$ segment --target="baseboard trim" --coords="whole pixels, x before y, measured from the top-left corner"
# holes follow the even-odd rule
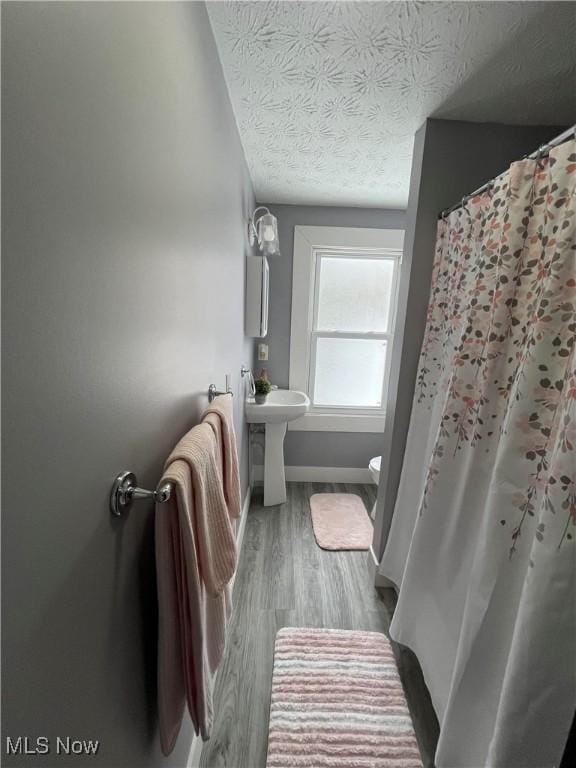
[[[199,768],[202,750],[204,743],[202,739],[198,736],[194,736],[192,742],[187,764],[187,768]]]
[[[248,487],[242,506],[242,510],[236,535],[236,539],[238,558],[239,559],[242,547],[248,513],[251,501],[251,488]],[[199,768],[202,749],[204,744],[203,740],[199,737],[194,736],[190,750],[187,764],[187,768]],[[233,587],[237,571],[236,569],[230,586]],[[215,685],[216,675],[213,684]]]
[[[397,592],[398,592],[396,585],[390,580],[379,572],[379,563],[372,547],[370,548],[367,559],[367,564],[369,572],[374,582],[374,587],[386,588],[390,588]]]
[[[248,513],[251,501],[251,488],[248,487],[242,507],[241,515],[239,521],[238,529],[236,535],[236,540],[238,556],[239,556],[242,546]]]
[[[251,500],[251,488],[249,487],[246,493],[242,507],[241,515],[239,519],[238,528],[236,534],[237,564],[239,563],[245,530],[247,518]],[[230,586],[231,590],[233,589],[237,572],[237,566],[232,578]]]
[[[369,561],[374,568],[377,568],[379,564],[373,548],[373,546],[371,546],[369,550]]]
[[[373,483],[369,470],[365,468],[321,467],[313,466],[286,466],[285,469],[286,480],[290,482],[322,482],[339,483],[362,484]],[[263,465],[254,465],[253,470],[253,478],[256,483],[260,483],[263,481],[264,471]]]

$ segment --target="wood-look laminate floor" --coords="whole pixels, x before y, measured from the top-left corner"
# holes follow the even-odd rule
[[[247,519],[243,546],[234,587],[234,609],[229,626],[227,648],[216,679],[214,702],[216,716],[211,739],[203,748],[200,765],[206,768],[264,768],[266,763],[268,724],[275,635],[283,626],[359,629],[387,632],[395,605],[395,593],[389,589],[376,590],[369,574],[367,552],[333,552],[321,550],[316,544],[310,519],[309,498],[313,493],[346,492],[359,494],[370,511],[375,500],[376,486],[315,483],[287,483],[287,503],[273,507],[263,507],[261,487],[255,489]],[[393,644],[425,767],[431,768],[438,734],[438,725],[416,657],[406,648]]]

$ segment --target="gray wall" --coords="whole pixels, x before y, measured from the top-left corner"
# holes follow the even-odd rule
[[[402,273],[399,294],[396,342],[393,347],[384,439],[382,445],[382,459],[374,542],[374,552],[381,558],[395,505],[411,411],[417,368],[426,319],[438,212],[448,207],[495,175],[505,170],[511,162],[534,150],[537,146],[556,135],[562,128],[546,127],[514,126],[429,119],[416,134],[411,177]]]
[[[108,768],[185,765],[191,736],[186,725],[171,758],[160,757],[156,719],[156,605],[152,505],[141,501],[124,520],[111,519],[107,504],[111,481],[121,469],[133,469],[144,487],[154,487],[170,448],[199,418],[210,381],[222,387],[228,371],[239,394],[241,364],[250,360],[253,345],[243,337],[246,219],[255,202],[204,3],[28,3],[2,5],[3,225],[3,541],[3,734],[101,739],[99,755],[88,759],[55,756],[2,758],[2,765],[78,765],[88,762]],[[241,397],[235,398],[245,488],[247,471]]]
[[[309,206],[277,205],[264,203],[278,219],[281,257],[270,258],[270,296],[269,329],[267,338],[262,340],[269,345],[269,363],[254,362],[256,373],[263,367],[267,368],[271,381],[281,387],[288,387],[289,376],[291,308],[294,229],[296,225],[402,229],[405,225],[405,212],[394,210]],[[369,459],[381,453],[382,433],[349,433],[294,431],[288,430],[285,440],[285,463],[289,466],[353,467],[367,468]]]

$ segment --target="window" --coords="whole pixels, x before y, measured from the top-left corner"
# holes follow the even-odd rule
[[[289,424],[289,428],[304,430],[383,431],[384,414],[398,280],[404,234],[402,230],[383,230],[296,226],[294,248],[290,376],[290,388],[306,391],[311,401],[310,413]]]

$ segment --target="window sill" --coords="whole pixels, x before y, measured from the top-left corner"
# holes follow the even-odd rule
[[[297,419],[288,423],[288,430],[295,431],[315,431],[383,433],[385,422],[385,415],[381,414],[377,416],[350,414],[340,414],[310,412]]]

